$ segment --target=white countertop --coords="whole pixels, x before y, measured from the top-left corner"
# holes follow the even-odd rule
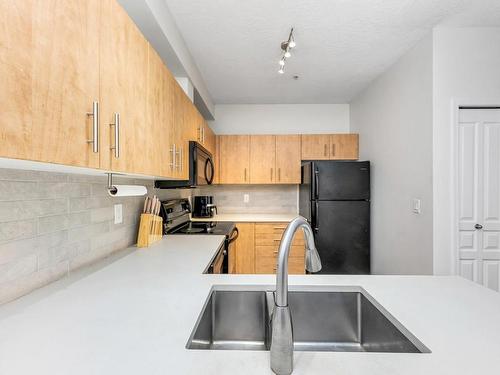
[[[243,222],[289,222],[299,215],[297,214],[264,214],[242,213],[235,213],[229,214],[218,214],[211,218],[192,218],[192,221],[220,221]]]
[[[275,278],[270,275],[205,275],[201,273],[222,241],[222,236],[178,236],[169,236],[151,248],[134,251],[99,269],[56,283],[0,308],[0,374],[100,375],[175,374],[271,374],[269,367],[269,351],[226,351],[186,350],[185,346],[210,289],[215,284],[274,284]],[[319,352],[295,352],[294,374],[377,375],[423,375],[500,374],[500,294],[457,277],[290,275],[290,285],[360,285],[431,350],[430,354]]]

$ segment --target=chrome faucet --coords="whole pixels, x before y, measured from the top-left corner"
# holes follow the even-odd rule
[[[288,259],[292,241],[295,233],[299,228],[303,229],[306,242],[306,270],[309,272],[317,272],[321,270],[321,261],[314,242],[313,232],[310,225],[304,217],[298,216],[289,223],[281,239],[278,257],[276,291],[274,301],[274,307],[271,319],[272,331],[270,350],[270,356],[271,368],[273,372],[279,375],[288,375],[292,373],[293,369],[293,332],[290,311],[288,305]]]

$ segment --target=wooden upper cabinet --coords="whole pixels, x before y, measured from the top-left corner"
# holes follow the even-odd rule
[[[134,173],[152,174],[153,170],[150,160],[153,151],[148,149],[150,147],[151,131],[146,118],[147,83],[148,63],[148,43],[124,10],[115,0],[103,0],[101,11],[101,40],[100,45],[101,109],[101,168],[109,168],[115,171]],[[115,130],[110,124],[114,124],[115,114],[119,114],[120,118],[119,136],[120,140],[120,154],[117,158],[110,148],[115,146],[113,134]]]
[[[2,86],[0,90],[0,106],[2,113],[0,117],[0,157],[27,159],[32,158],[32,57],[33,50],[32,35],[32,1],[0,1],[0,81]]]
[[[219,165],[219,183],[226,184],[242,184],[249,183],[249,177],[250,137],[247,135],[221,135],[219,138],[219,152],[220,156]]]
[[[147,120],[149,131],[147,136],[148,140],[148,148],[144,151],[149,153],[152,173],[157,176],[168,177],[175,177],[174,171],[169,166],[170,158],[169,148],[171,133],[170,129],[172,126],[172,107],[170,75],[162,60],[151,46],[149,46],[148,78],[147,91],[148,95],[147,100]]]
[[[189,127],[190,119],[192,115],[189,111],[189,100],[180,86],[174,78],[173,81],[172,87],[173,103],[173,123],[171,147],[171,152],[174,152],[175,176],[180,179],[187,179],[189,175],[188,165],[189,151],[189,141],[193,133],[191,128]]]
[[[273,135],[250,135],[250,177],[249,182],[253,184],[270,184],[275,182],[276,178],[276,137]]]
[[[274,182],[284,184],[301,184],[301,142],[300,135],[276,135],[276,178]]]
[[[302,160],[330,160],[330,135],[325,135],[317,134],[311,135],[301,135],[301,156]]]
[[[355,160],[359,158],[359,134],[332,134],[331,139],[330,158],[336,160]]]
[[[26,63],[24,54],[31,50],[32,82],[32,151],[30,159],[76,166],[99,167],[99,153],[93,152],[93,144],[87,142],[92,139],[97,142],[98,132],[93,133],[93,118],[87,115],[93,109],[93,101],[99,101],[99,66],[100,62],[99,51],[100,19],[99,12],[101,0],[90,0],[88,1],[59,1],[55,2],[33,1],[32,18],[32,28],[33,42],[31,46],[25,39],[27,36],[25,31],[15,36],[16,49],[19,50],[19,56],[14,56],[11,50],[7,58],[17,57],[8,63],[15,64]],[[8,28],[7,37],[25,22],[25,18],[19,17],[2,26]],[[25,84],[29,73],[19,72],[21,85]],[[20,9],[32,1],[10,2]],[[11,118],[23,118],[24,110]],[[99,152],[105,145],[99,144]],[[115,23],[108,20],[107,24]],[[28,24],[24,26],[29,30]]]
[[[302,160],[355,160],[359,158],[358,143],[359,138],[358,134],[329,134],[325,135],[301,135],[302,149],[301,154]]]
[[[204,147],[211,153],[214,158],[216,154],[216,136],[212,129],[208,126],[208,125],[204,120]]]
[[[214,161],[215,172],[214,175],[213,184],[219,184],[220,182],[220,137],[221,136],[215,135],[215,152],[213,153]]]

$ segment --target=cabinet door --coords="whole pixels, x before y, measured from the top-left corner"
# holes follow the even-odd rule
[[[250,274],[255,273],[255,246],[254,241],[255,227],[254,223],[237,223],[236,225],[239,231],[239,235],[235,243],[236,273],[245,274]]]
[[[220,167],[219,176],[219,182],[222,184],[242,184],[249,183],[249,135],[224,135],[219,137],[220,147],[220,158],[219,163]]]
[[[270,184],[275,182],[276,178],[276,172],[275,168],[276,164],[276,137],[272,135],[250,135],[250,183],[255,184]]]
[[[100,0],[90,0],[88,1],[34,1],[32,32],[33,37],[32,54],[32,81],[33,86],[32,109],[33,116],[32,139],[32,159],[47,162],[78,166],[99,167],[99,153],[94,153],[88,140],[98,138],[98,131],[94,134],[92,130],[92,118],[86,114],[92,111],[92,103],[99,100],[99,70]],[[16,7],[25,1],[15,1]],[[99,144],[99,151],[103,150],[103,145]],[[108,20],[109,25],[115,21]],[[19,50],[25,46],[17,46]],[[21,43],[27,42],[20,38]],[[24,33],[19,34],[26,37]]]
[[[216,135],[215,138],[215,145],[214,162],[215,172],[214,177],[213,184],[219,184],[220,182],[220,136]]]
[[[301,135],[301,156],[302,160],[330,160],[330,135]]]
[[[176,80],[174,86],[174,141],[176,152],[176,160],[177,168],[176,177],[180,179],[189,179],[189,142],[192,138],[194,133],[192,126],[193,122],[192,118],[193,114],[191,107],[192,104]]]
[[[147,81],[148,63],[148,43],[124,10],[115,0],[103,0],[101,11],[100,73],[101,83],[101,132],[102,138],[101,166],[115,171],[145,174],[152,174],[150,159],[152,152],[149,142],[152,137],[146,116]],[[118,159],[110,149],[113,145],[113,135],[114,129],[110,126],[114,121],[115,112],[120,114],[120,154]]]
[[[215,156],[216,152],[216,138],[215,134],[205,121],[203,121],[203,125],[204,131],[203,129],[204,147],[213,155],[211,156]]]
[[[359,134],[331,134],[331,153],[330,158],[334,160],[357,160],[359,157]]]
[[[2,85],[0,92],[0,107],[2,111],[0,118],[0,157],[30,159],[32,150],[32,54],[33,50],[32,41],[32,1],[5,1],[0,1],[0,81]]]
[[[299,135],[278,135],[276,138],[276,183],[287,184],[301,184],[301,141]]]
[[[171,106],[169,73],[163,62],[154,49],[149,45],[148,82],[147,91],[148,95],[147,106],[147,113],[148,125],[150,130],[148,138],[149,143],[146,151],[150,154],[151,170],[155,176],[170,177],[174,177],[173,169],[169,168],[169,161],[170,127],[172,126],[171,115]]]

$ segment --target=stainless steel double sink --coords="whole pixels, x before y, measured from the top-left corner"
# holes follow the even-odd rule
[[[293,329],[294,349],[300,351],[386,352],[399,353],[430,353],[429,349],[412,334],[364,290],[359,287],[332,287],[306,286],[289,288],[289,305],[291,312]],[[274,287],[220,285],[212,288],[187,344],[187,349],[228,350],[269,350],[271,334],[270,319],[274,305]]]

